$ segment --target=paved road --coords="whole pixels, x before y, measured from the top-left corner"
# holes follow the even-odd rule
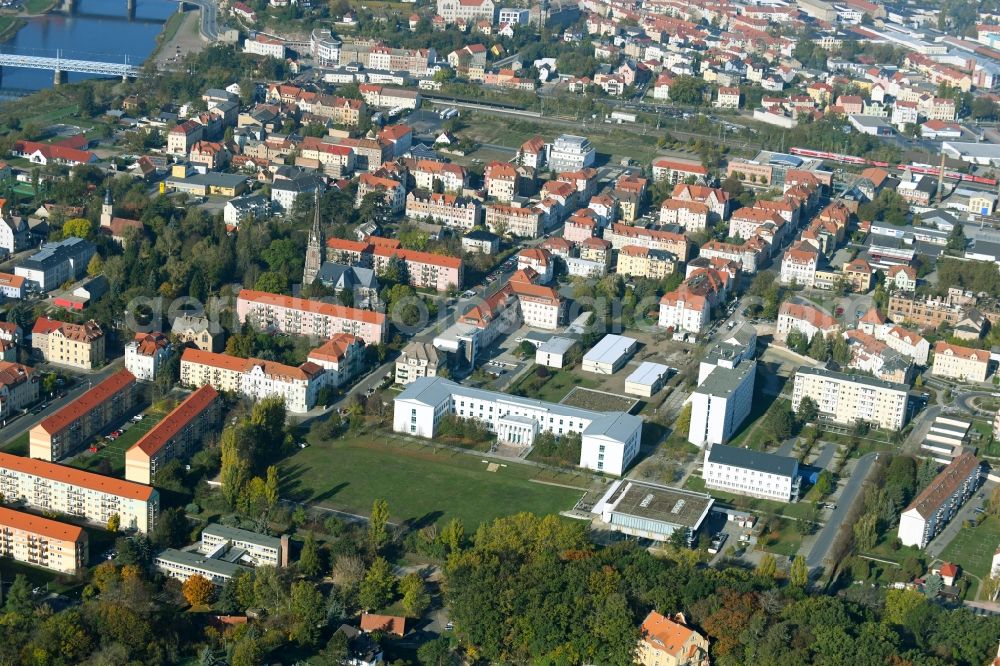
[[[851,507],[856,500],[878,454],[871,453],[860,458],[850,478],[844,488],[837,501],[837,506],[818,535],[806,559],[807,566],[810,570],[814,568],[823,566],[839,529]]]
[[[199,7],[201,15],[200,32],[205,39],[213,42],[218,40],[218,6],[214,0],[182,0],[187,4],[192,4]]]
[[[121,369],[124,359],[118,357],[106,366],[95,373],[81,376],[81,380],[76,386],[69,390],[64,397],[49,402],[46,408],[37,414],[30,413],[15,420],[0,430],[0,441],[7,442],[16,438],[44,419],[78,398],[93,386],[102,381],[115,372]]]
[[[993,416],[993,414],[985,411],[974,406],[973,401],[977,398],[991,397],[993,395],[990,391],[960,390],[953,392],[955,405],[968,413]]]

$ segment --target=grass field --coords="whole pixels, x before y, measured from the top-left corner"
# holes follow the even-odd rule
[[[636,399],[576,386],[571,389],[569,394],[562,400],[562,404],[579,408],[600,411],[618,411],[629,412],[640,402]]]
[[[99,440],[106,445],[95,453],[85,450],[74,458],[68,464],[75,467],[92,470],[96,469],[102,460],[107,460],[111,465],[112,473],[116,475],[122,475],[125,468],[124,453],[132,446],[158,422],[162,419],[163,415],[155,412],[146,414],[145,418],[140,422],[131,424],[127,431],[116,440],[110,442],[102,438]]]
[[[941,553],[941,559],[947,561],[958,564],[965,570],[981,579],[988,576],[991,565],[992,557],[1000,543],[1000,519],[993,517],[988,517],[977,527],[963,527],[956,536]]]
[[[683,487],[697,492],[707,492],[717,500],[731,505],[742,510],[748,510],[771,515],[796,519],[807,517],[811,512],[811,505],[806,502],[785,503],[737,495],[714,489],[706,491],[704,479],[699,476],[691,475],[685,482]]]
[[[563,369],[549,373],[548,378],[542,378],[536,375],[534,371],[529,371],[507,392],[514,393],[521,390],[525,396],[541,400],[558,403],[573,389],[577,387],[588,388],[597,388],[597,382],[582,376],[578,373]]]
[[[41,14],[47,12],[57,5],[58,0],[26,0],[24,7],[25,12],[32,14]]]
[[[525,465],[510,463],[494,472],[489,472],[481,457],[444,449],[384,432],[378,432],[332,441],[321,441],[311,433],[307,439],[312,444],[281,464],[282,496],[346,512],[367,515],[375,498],[388,500],[392,521],[429,524],[459,516],[469,532],[481,523],[500,516],[525,511],[543,515],[571,508],[582,495],[582,491],[531,482],[536,479],[585,488],[590,481],[574,472],[556,474]]]
[[[16,455],[28,455],[29,451],[29,440],[30,436],[28,432],[25,432],[20,435],[7,441],[0,448],[3,452]]]

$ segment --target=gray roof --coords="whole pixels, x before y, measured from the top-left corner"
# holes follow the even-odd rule
[[[608,363],[612,363],[628,353],[631,348],[636,344],[636,340],[628,337],[612,334],[608,334],[589,350],[584,356],[584,361],[594,361]]]
[[[812,368],[805,366],[800,366],[796,374],[813,375],[826,378],[863,384],[876,388],[898,391],[908,392],[909,387],[904,384],[879,380],[868,376],[836,372],[822,368]]]
[[[790,456],[784,456],[719,444],[715,444],[711,449],[707,458],[709,462],[787,477],[796,475],[798,467],[798,461]]]
[[[204,528],[202,535],[203,539],[206,534],[224,539],[228,541],[237,541],[255,544],[264,547],[275,549],[280,548],[280,539],[250,531],[218,524],[211,524]]]
[[[1000,243],[982,240],[972,240],[972,247],[967,252],[994,258],[994,260],[1000,258]]]
[[[439,357],[437,349],[431,344],[417,341],[412,341],[404,347],[401,353],[401,357],[412,357],[420,360],[424,360],[431,364],[437,365],[439,361]]]
[[[685,527],[694,530],[699,526],[714,502],[710,495],[664,486],[632,480],[624,480],[617,483],[602,502],[614,513],[624,514],[671,525]]]
[[[637,429],[641,429],[643,421],[641,417],[621,412],[607,412],[599,415],[583,432],[589,436],[603,436],[613,440],[626,442]]]
[[[58,242],[45,244],[38,252],[21,262],[20,266],[25,268],[42,270],[65,261],[68,257],[75,256],[81,252],[87,252],[95,250],[94,246],[86,240],[76,237],[70,237]]]
[[[639,384],[645,386],[652,386],[662,378],[669,370],[668,366],[648,361],[643,361],[637,369],[626,378],[626,383],[630,383]]]
[[[564,354],[570,350],[577,342],[575,339],[558,336],[550,336],[547,340],[543,341],[538,347],[538,351],[555,354]]]
[[[711,370],[702,383],[695,389],[696,393],[726,398],[743,383],[748,374],[754,373],[756,368],[756,361],[740,362],[735,368],[730,368],[718,366]]]
[[[338,289],[351,289],[355,288],[378,289],[378,282],[374,270],[368,268],[352,266],[331,262],[323,262],[317,277],[323,284]]]
[[[173,549],[166,549],[155,556],[154,564],[163,561],[198,569],[223,577],[231,577],[242,571],[250,571],[249,568],[228,561],[208,558],[198,553]]]

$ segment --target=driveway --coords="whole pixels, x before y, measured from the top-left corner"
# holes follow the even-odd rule
[[[843,488],[837,501],[837,508],[833,510],[825,525],[817,536],[809,553],[806,557],[806,562],[809,569],[824,566],[827,556],[835,538],[851,507],[856,500],[878,454],[872,452],[860,458],[851,476]]]

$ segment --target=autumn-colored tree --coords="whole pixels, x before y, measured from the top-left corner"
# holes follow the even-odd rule
[[[389,514],[388,503],[383,499],[376,499],[373,504],[368,526],[368,538],[371,551],[376,554],[383,548],[388,539],[387,526]]]
[[[107,522],[107,531],[114,533],[119,531],[121,522],[120,515],[116,513],[110,515]]]
[[[716,643],[714,653],[719,656],[727,655],[740,645],[740,636],[749,624],[752,617],[758,610],[754,595],[748,594],[743,594],[730,590],[725,590],[719,608],[704,619],[702,626],[710,635],[715,637]]]
[[[756,569],[757,574],[772,579],[776,576],[777,570],[777,565],[774,555],[769,553],[765,553],[762,558]]]
[[[62,230],[64,238],[75,237],[86,239],[90,237],[93,231],[91,221],[85,218],[73,218],[64,223]]]
[[[808,583],[809,577],[808,568],[805,559],[802,555],[797,555],[792,563],[789,576],[789,580],[792,585],[799,587],[803,587]]]
[[[409,573],[402,578],[399,585],[399,590],[402,594],[402,606],[407,616],[415,618],[421,617],[426,610],[430,603],[430,598],[423,580],[415,573]]]
[[[208,604],[211,601],[214,594],[214,586],[211,581],[199,574],[195,574],[188,578],[184,583],[182,589],[183,594],[188,603],[192,606],[200,606]]]

